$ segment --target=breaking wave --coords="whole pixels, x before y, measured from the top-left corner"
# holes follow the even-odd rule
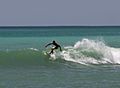
[[[0,65],[33,65],[48,64],[52,59],[52,61],[61,60],[72,62],[73,62],[86,65],[91,64],[120,64],[120,50],[119,48],[115,48],[107,46],[103,41],[96,40],[82,39],[82,40],[77,42],[72,46],[66,46],[64,47],[62,52],[58,51],[57,51],[53,54],[49,56],[50,55],[45,55],[43,52],[43,50],[41,50],[34,48],[25,49],[12,51],[7,50],[5,51],[0,51]]]
[[[93,40],[86,39],[82,39],[81,41],[76,42],[74,46],[68,46],[64,47],[65,49],[60,53],[56,53],[50,57],[54,59],[60,58],[63,59],[67,61],[70,61],[82,64],[120,64],[120,50],[119,48],[115,48],[107,46],[103,41]]]

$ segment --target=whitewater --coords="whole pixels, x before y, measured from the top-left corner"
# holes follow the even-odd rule
[[[81,41],[76,42],[74,46],[67,46],[63,48],[65,49],[61,52],[55,52],[55,54],[50,56],[52,57],[50,58],[53,58],[53,60],[57,59],[60,58],[58,59],[63,59],[67,61],[70,61],[82,64],[120,64],[120,50],[119,48],[115,48],[107,46],[103,41],[93,40],[86,39],[82,39]]]

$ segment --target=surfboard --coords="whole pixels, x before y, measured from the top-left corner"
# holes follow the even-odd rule
[[[55,54],[49,54],[48,52],[44,51],[43,50],[43,54],[48,58],[51,60],[55,60],[56,58]]]
[[[50,57],[50,54],[48,52],[45,51],[43,52],[44,54],[45,55],[49,57]]]

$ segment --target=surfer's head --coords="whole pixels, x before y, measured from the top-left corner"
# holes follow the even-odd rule
[[[55,43],[54,39],[53,42],[54,43]]]

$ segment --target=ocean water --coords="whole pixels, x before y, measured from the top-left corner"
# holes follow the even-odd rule
[[[104,27],[74,27],[70,26],[72,27],[1,27],[0,30],[0,88],[91,88],[119,88],[120,86],[120,78],[119,80],[120,74],[120,27],[108,27],[110,26]],[[51,46],[45,49],[45,45],[53,41],[54,40],[62,46],[62,53],[58,50],[55,51],[53,55],[49,56],[44,54],[45,51],[49,52]]]

